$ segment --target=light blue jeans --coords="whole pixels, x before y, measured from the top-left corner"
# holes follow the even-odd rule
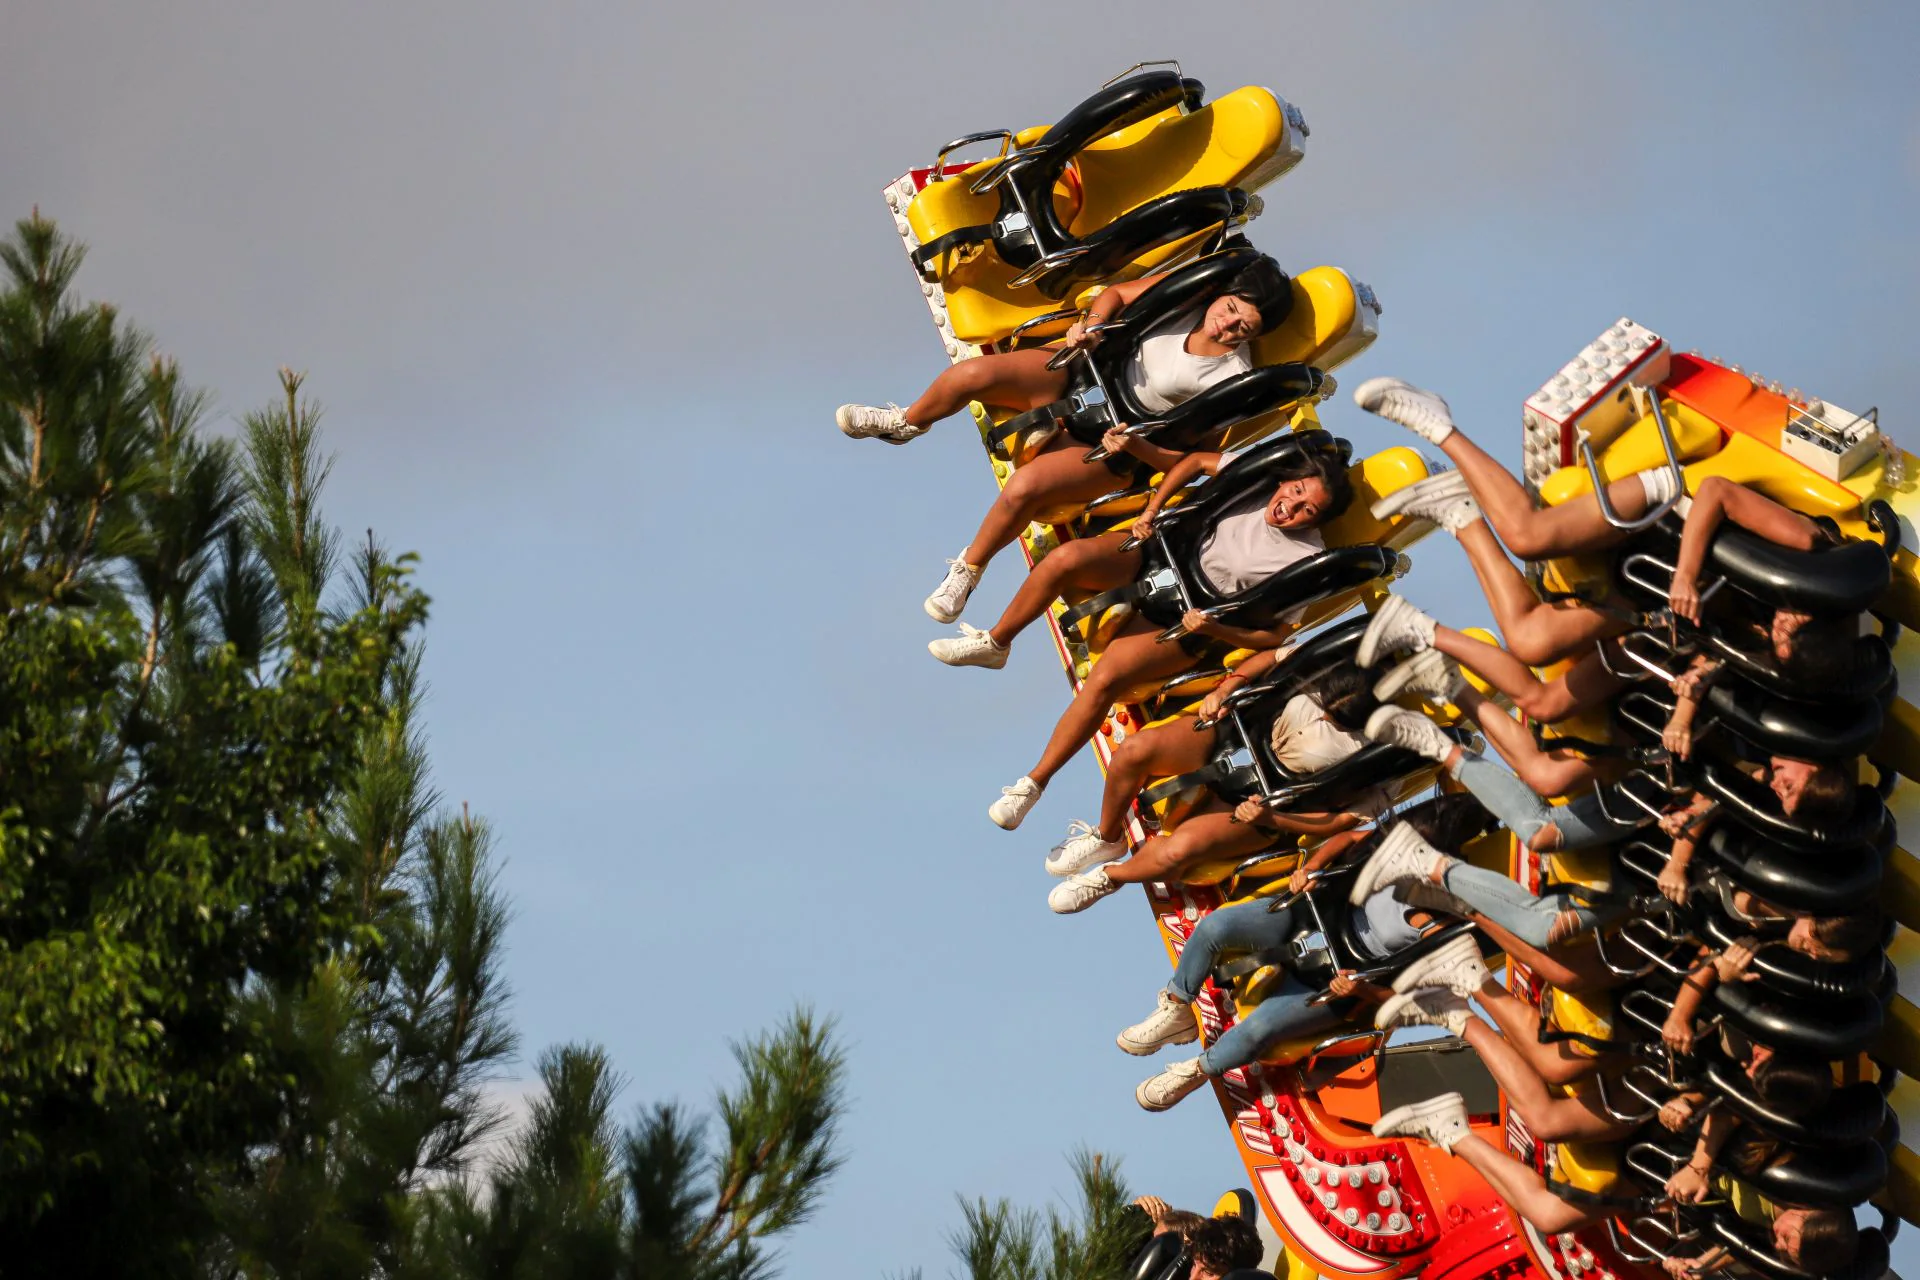
[[[1277,988],[1201,1054],[1202,1069],[1211,1077],[1256,1061],[1264,1048],[1282,1040],[1310,1035],[1342,1025],[1346,1020],[1326,1005],[1312,1006],[1306,1002],[1316,993],[1289,972]],[[1260,951],[1280,946],[1297,931],[1291,907],[1270,913],[1267,901],[1250,901],[1215,910],[1195,925],[1166,991],[1191,1004],[1220,956],[1227,951]]]
[[[1560,831],[1562,849],[1575,850],[1615,842],[1652,821],[1651,817],[1624,824],[1610,821],[1601,810],[1598,800],[1590,793],[1583,794],[1565,806],[1554,807],[1515,774],[1477,754],[1463,754],[1452,775],[1504,825],[1528,846],[1545,826],[1552,825]]]
[[[1557,890],[1545,895],[1534,895],[1508,876],[1458,861],[1445,872],[1444,887],[1482,914],[1531,945],[1541,948],[1547,946],[1553,922],[1562,911],[1572,910],[1578,918],[1580,931],[1593,928],[1604,917],[1604,909],[1572,898],[1566,890]]]

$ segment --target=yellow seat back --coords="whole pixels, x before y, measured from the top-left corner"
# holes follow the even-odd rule
[[[1620,1145],[1616,1143],[1583,1141],[1556,1144],[1551,1148],[1556,1179],[1581,1190],[1596,1194],[1611,1194],[1621,1182]]]
[[[1610,1039],[1612,1035],[1614,1011],[1611,997],[1602,991],[1576,995],[1554,987],[1545,1013],[1550,1023],[1559,1029],[1600,1040]]]
[[[1228,185],[1253,190],[1288,171],[1301,158],[1300,141],[1270,90],[1248,86],[1183,116],[1173,108],[1088,145],[1053,190],[1056,214],[1074,236],[1085,236],[1153,198],[1194,187]],[[941,281],[953,334],[959,341],[984,345],[1004,338],[1023,321],[1061,306],[1028,285],[1015,290],[1007,283],[1018,274],[988,244],[948,255]],[[909,204],[905,218],[921,245],[957,229],[990,223],[1000,211],[998,191],[975,196],[967,188],[994,161],[985,159],[950,180],[928,184]],[[1207,232],[1147,252],[1113,278],[1114,282],[1135,279],[1198,252]],[[1023,131],[1015,141],[1024,146],[1046,131],[1044,126]]]

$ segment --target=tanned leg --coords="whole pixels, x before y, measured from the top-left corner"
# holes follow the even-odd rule
[[[1233,821],[1231,813],[1223,807],[1189,816],[1174,832],[1151,839],[1131,859],[1107,865],[1106,875],[1117,883],[1179,882],[1190,868],[1203,863],[1244,857],[1272,846],[1278,837],[1272,831]]]
[[[1601,703],[1628,684],[1607,671],[1597,652],[1589,654],[1552,681],[1542,680],[1533,669],[1503,648],[1439,624],[1436,628],[1434,647],[1478,675],[1507,697],[1527,716],[1542,723],[1554,723]]]
[[[1481,1175],[1501,1198],[1537,1230],[1550,1235],[1579,1228],[1603,1220],[1607,1213],[1605,1209],[1580,1210],[1551,1193],[1540,1174],[1476,1135],[1470,1135],[1453,1145],[1453,1154],[1464,1160]]]
[[[1475,521],[1460,530],[1458,536],[1492,609],[1498,627],[1510,651],[1520,662],[1532,666],[1544,665],[1628,629],[1628,624],[1585,606],[1569,602],[1553,605],[1545,604],[1501,548],[1485,521]]]
[[[1197,716],[1187,715],[1128,736],[1114,752],[1105,779],[1099,829],[1102,840],[1120,840],[1134,799],[1150,779],[1186,773],[1202,767],[1209,759],[1218,731],[1211,727],[1196,731]]]
[[[1047,348],[978,356],[950,366],[935,378],[924,393],[905,409],[906,421],[915,426],[928,426],[963,409],[969,402],[978,401],[991,408],[1023,413],[1061,398],[1067,385],[1068,372],[1046,370],[1046,364],[1057,352]]]
[[[1555,1097],[1524,1056],[1495,1029],[1476,1018],[1469,1018],[1464,1038],[1475,1049],[1499,1085],[1510,1105],[1517,1110],[1536,1138],[1548,1142],[1592,1139],[1616,1136],[1634,1127],[1634,1122],[1624,1124],[1612,1120],[1580,1098]]]
[[[1596,776],[1592,763],[1566,750],[1541,750],[1528,729],[1495,703],[1469,687],[1458,698],[1460,709],[1475,720],[1490,743],[1521,779],[1543,796],[1564,795],[1591,782]]]
[[[974,538],[963,553],[964,562],[977,568],[985,566],[992,557],[1019,537],[1031,523],[1045,513],[1064,507],[1078,507],[1115,490],[1121,482],[1102,462],[1085,462],[1085,447],[1073,441],[1070,447],[1050,449],[1015,470],[986,514]]]
[[[1517,556],[1529,562],[1616,546],[1628,535],[1607,523],[1590,494],[1559,506],[1539,508],[1521,484],[1505,467],[1456,429],[1440,447],[1455,464],[1501,541]],[[1630,519],[1642,514],[1646,507],[1644,487],[1636,477],[1611,482],[1607,495],[1616,512]]]
[[[1616,1060],[1617,1054],[1593,1055],[1570,1043],[1541,1044],[1538,1039],[1540,1020],[1538,1012],[1518,997],[1507,991],[1490,978],[1475,997],[1504,1035],[1508,1043],[1520,1052],[1536,1075],[1551,1084],[1565,1084],[1590,1076],[1598,1069]]]
[[[1194,660],[1183,652],[1178,644],[1156,642],[1157,629],[1135,618],[1103,651],[1060,719],[1038,763],[1026,775],[1043,786],[1087,744],[1109,712],[1117,696],[1148,680],[1168,678],[1191,668]]]
[[[1137,576],[1143,555],[1139,550],[1121,551],[1119,547],[1129,534],[1122,530],[1097,537],[1067,542],[1045,557],[1030,573],[990,632],[995,642],[1005,647],[1026,627],[1042,615],[1056,598],[1069,591],[1092,593],[1125,585]]]

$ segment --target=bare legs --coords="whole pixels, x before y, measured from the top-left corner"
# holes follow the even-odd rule
[[[1485,1022],[1469,1017],[1464,1039],[1476,1050],[1499,1085],[1510,1106],[1518,1112],[1536,1138],[1548,1142],[1617,1138],[1634,1128],[1638,1123],[1613,1121],[1598,1108],[1597,1091],[1587,1089],[1572,1097],[1553,1097],[1547,1085],[1509,1041]]]
[[[1629,624],[1577,603],[1546,604],[1504,552],[1485,521],[1476,521],[1459,530],[1458,536],[1495,616],[1495,622],[1515,659],[1529,666],[1545,665],[1600,640],[1624,633]]]
[[[1063,507],[1079,507],[1114,490],[1122,482],[1101,462],[1084,461],[1085,446],[1071,440],[1038,455],[1015,470],[987,512],[974,538],[962,554],[963,561],[974,568],[982,568],[1001,550],[1012,543],[1036,518]]]
[[[1490,978],[1476,995],[1476,999],[1494,1022],[1510,1046],[1518,1050],[1533,1073],[1550,1084],[1566,1084],[1585,1078],[1611,1062],[1613,1055],[1596,1055],[1584,1052],[1570,1043],[1541,1044],[1538,1038],[1540,1015],[1535,1009]]]
[[[1043,787],[1091,739],[1115,702],[1126,692],[1147,681],[1166,678],[1189,669],[1194,662],[1177,643],[1159,643],[1156,629],[1136,619],[1107,645],[1061,717],[1038,763],[1026,775]]]
[[[1527,716],[1542,723],[1554,723],[1599,704],[1627,685],[1624,681],[1608,673],[1597,653],[1590,653],[1563,674],[1550,681],[1543,681],[1530,667],[1506,650],[1442,625],[1436,625],[1434,647],[1481,676],[1507,697]]]
[[[1549,1235],[1572,1230],[1603,1220],[1607,1213],[1605,1209],[1581,1210],[1548,1191],[1543,1176],[1476,1135],[1469,1135],[1454,1144],[1452,1153],[1465,1161],[1481,1175],[1501,1198],[1535,1229]]]
[[[1093,593],[1126,585],[1137,575],[1143,555],[1138,551],[1120,551],[1119,546],[1129,536],[1124,529],[1095,538],[1077,539],[1064,544],[1040,561],[1023,583],[997,623],[988,631],[997,645],[1007,646],[1024,628],[1043,614],[1055,598],[1069,592]]]
[[[1440,447],[1455,464],[1497,535],[1514,555],[1529,561],[1576,554],[1618,545],[1627,535],[1607,523],[1591,495],[1560,506],[1536,508],[1533,499],[1511,473],[1459,430],[1454,430]],[[1612,508],[1630,520],[1646,510],[1645,489],[1636,476],[1612,481],[1607,491]]]
[[[1520,778],[1541,796],[1564,795],[1594,780],[1596,775],[1591,762],[1570,752],[1558,749],[1544,750],[1535,742],[1529,730],[1496,704],[1469,687],[1456,699],[1461,710],[1474,719],[1489,742]]]
[[[1131,804],[1149,778],[1172,776],[1201,768],[1209,758],[1218,733],[1212,728],[1196,731],[1198,720],[1192,716],[1184,716],[1127,737],[1113,753],[1104,786],[1098,832],[1103,840],[1121,839]]]
[[[976,401],[991,407],[1021,413],[1062,398],[1069,378],[1066,370],[1048,371],[1046,364],[1058,351],[1043,348],[1008,353],[984,355],[955,363],[938,375],[923,394],[904,410],[907,423],[925,428]]]
[[[1188,869],[1202,862],[1244,857],[1270,847],[1280,838],[1272,831],[1249,824],[1234,822],[1230,810],[1220,808],[1190,815],[1172,833],[1156,835],[1141,846],[1131,858],[1107,865],[1106,874],[1111,881],[1122,884],[1161,881],[1177,882],[1183,879]]]

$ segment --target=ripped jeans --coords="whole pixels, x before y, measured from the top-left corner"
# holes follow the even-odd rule
[[[1564,911],[1572,911],[1578,920],[1577,933],[1591,929],[1610,916],[1609,903],[1597,899],[1591,903],[1577,900],[1566,890],[1556,890],[1544,895],[1535,895],[1507,875],[1456,861],[1444,874],[1444,887],[1481,914],[1536,948],[1546,948],[1555,919]]]
[[[1615,823],[1603,813],[1599,802],[1591,792],[1578,796],[1565,806],[1552,806],[1514,773],[1478,754],[1463,754],[1453,771],[1453,776],[1529,848],[1542,829],[1550,825],[1557,829],[1561,838],[1559,849],[1574,850],[1612,843],[1653,821],[1644,816],[1631,823]]]

